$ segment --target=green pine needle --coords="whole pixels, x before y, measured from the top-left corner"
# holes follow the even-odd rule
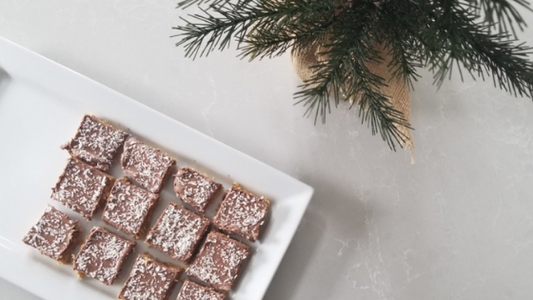
[[[180,40],[176,45],[184,47],[186,56],[193,58],[208,55],[211,51],[227,49],[233,42],[240,51],[240,57],[252,60],[276,57],[288,51],[302,51],[310,47],[320,46],[322,61],[313,67],[315,75],[300,86],[300,90],[295,95],[297,101],[307,107],[306,115],[325,122],[332,106],[337,107],[341,100],[356,97],[360,100],[356,103],[361,121],[369,126],[373,134],[379,134],[391,149],[402,146],[407,137],[399,130],[399,126],[411,128],[405,117],[395,109],[380,89],[387,84],[384,79],[370,72],[365,64],[371,61],[378,62],[382,60],[372,45],[381,44],[388,50],[392,60],[389,66],[394,76],[408,83],[411,88],[418,77],[417,69],[424,67],[434,72],[434,83],[439,86],[452,75],[453,68],[458,68],[461,79],[466,74],[484,80],[491,76],[496,86],[516,96],[533,97],[533,64],[527,57],[533,53],[533,49],[517,40],[516,29],[521,30],[527,25],[516,7],[523,7],[530,11],[529,3],[523,0],[338,0],[182,0],[177,7],[184,8],[194,5],[200,6],[202,12],[183,19],[184,24],[174,28]]]

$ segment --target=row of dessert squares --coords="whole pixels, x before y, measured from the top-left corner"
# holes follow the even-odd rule
[[[205,293],[214,295],[210,299],[219,299],[230,290],[238,274],[242,264],[250,254],[250,247],[226,235],[235,234],[251,241],[256,241],[266,218],[270,204],[268,199],[256,195],[235,184],[227,190],[212,221],[204,215],[206,209],[223,189],[223,185],[216,182],[206,175],[187,167],[180,167],[174,177],[174,189],[178,197],[193,208],[188,209],[174,202],[169,203],[153,227],[149,228],[152,213],[160,199],[159,194],[165,181],[171,174],[176,160],[158,149],[141,142],[127,133],[91,115],[85,115],[74,137],[63,148],[69,151],[71,157],[52,191],[52,199],[59,202],[90,221],[99,208],[103,206],[102,220],[107,224],[137,239],[143,239],[150,246],[189,266],[185,272],[187,276],[202,284],[186,281],[180,292],[180,299],[197,299]],[[99,227],[94,227],[90,232],[73,262],[73,267],[79,274],[97,279],[105,284],[111,284],[120,273],[123,263],[137,243],[121,237]],[[24,242],[50,257],[62,263],[70,263],[72,254],[80,235],[78,221],[50,206],[24,238]],[[137,259],[134,267],[120,294],[120,299],[138,299],[138,293],[154,293],[153,299],[165,299],[172,288],[173,284],[183,271],[180,267],[160,262],[146,254],[141,254]],[[122,149],[121,166],[127,178],[116,179],[106,173]]]
[[[192,264],[186,269],[171,263],[162,262],[145,253],[138,255],[131,270],[130,274],[119,293],[117,299],[128,300],[146,299],[161,300],[168,299],[183,272],[187,274],[188,278],[183,283],[176,300],[225,300],[228,292],[236,279],[242,264],[250,252],[249,246],[213,230],[208,235],[199,253]],[[107,285],[112,284],[119,275],[125,262],[136,246],[136,242],[116,235],[101,227],[94,227],[86,239],[79,252],[73,259],[73,268],[81,278],[84,275],[98,280]],[[36,248],[43,254],[63,263],[70,263],[72,251],[80,234],[78,221],[49,205],[41,218],[25,237],[24,242]]]

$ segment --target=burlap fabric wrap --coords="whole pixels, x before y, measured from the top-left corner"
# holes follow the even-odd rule
[[[379,63],[369,62],[366,64],[371,72],[383,78],[387,85],[381,88],[381,92],[388,97],[394,108],[403,113],[407,121],[410,122],[410,106],[409,89],[406,82],[393,76],[388,66],[391,61],[390,55],[382,49],[381,45],[375,45],[376,49],[383,60]],[[324,52],[320,45],[318,43],[305,49],[301,49],[297,51],[292,50],[291,55],[294,68],[297,74],[304,82],[313,76],[313,70],[311,66],[315,65],[325,58],[323,54],[319,54]],[[406,137],[402,145],[412,152],[414,145],[411,138],[410,129],[404,126],[398,125],[399,129]],[[353,103],[357,103],[359,99],[357,95],[350,99],[344,99]]]

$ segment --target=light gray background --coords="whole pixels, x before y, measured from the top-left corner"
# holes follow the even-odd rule
[[[288,56],[252,63],[234,58],[237,51],[231,50],[194,61],[183,58],[183,50],[173,46],[178,39],[169,37],[183,12],[174,9],[176,1],[160,0],[116,0],[112,1],[62,0],[35,1],[25,0],[0,0],[0,35],[5,37],[113,88],[231,146],[314,186],[316,194],[265,298],[269,300],[298,299],[376,299],[401,300],[426,299],[531,299],[533,292],[533,102],[529,99],[516,99],[493,87],[491,82],[461,82],[457,77],[437,91],[426,71],[412,94],[412,122],[416,164],[412,165],[409,154],[403,151],[391,152],[379,137],[373,137],[353,112],[341,108],[332,113],[327,124],[314,126],[312,120],[301,117],[305,109],[293,105],[292,95],[299,81],[294,73]],[[0,298],[28,300],[37,298],[0,279]],[[521,36],[533,46],[533,30],[529,29]],[[533,27],[533,14],[527,14],[526,18]],[[21,199],[1,199],[5,201],[21,201]]]

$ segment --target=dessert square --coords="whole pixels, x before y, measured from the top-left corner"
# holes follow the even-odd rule
[[[73,251],[78,241],[80,230],[77,220],[72,219],[66,214],[56,209],[52,206],[48,205],[38,222],[32,227],[23,240],[24,243],[36,249],[42,254],[47,256],[59,262],[65,264],[70,263]]]
[[[121,130],[117,129],[94,116],[90,115],[85,115],[82,120],[80,125],[73,139],[61,147],[67,150],[72,156],[83,161],[88,164],[103,171],[107,171],[112,163],[117,153],[124,143],[129,134]]]
[[[187,263],[192,256],[194,251],[210,225],[210,220],[205,217],[199,216],[174,202],[170,202],[167,206],[155,225],[148,234],[146,240],[148,245],[157,249],[180,261]]]
[[[180,168],[175,176],[174,183],[174,189],[179,198],[193,207],[197,211],[201,213],[205,212],[206,208],[223,188],[222,184],[216,182],[208,178],[207,176],[187,167]]]
[[[177,300],[222,300],[226,299],[226,295],[218,292],[211,288],[205,287],[199,284],[193,282],[189,280],[185,280],[180,290]]]
[[[195,258],[187,270],[187,275],[192,278],[208,284],[218,290],[226,292],[230,290],[238,276],[242,264],[250,254],[250,247],[219,232],[210,232],[207,237],[199,253]]]
[[[80,278],[84,275],[98,280],[107,285],[111,285],[120,273],[124,262],[135,247],[136,242],[120,237],[100,227],[94,227],[86,239],[74,261],[73,268],[78,274]]]
[[[68,207],[74,211],[80,214],[87,219],[91,220],[94,214],[106,198],[114,181],[113,177],[74,158],[70,158],[56,185],[52,190],[51,198]]]
[[[236,182],[226,193],[213,220],[214,225],[223,231],[241,236],[251,241],[257,240],[261,227],[264,223],[270,206],[270,201],[266,198],[257,196],[254,194],[241,188]]]
[[[124,149],[121,160],[122,168],[125,174],[130,177],[148,190],[154,193],[159,193],[163,185],[164,181],[168,176],[171,168],[175,163],[175,160],[158,149],[145,144],[132,137],[125,142]]]
[[[179,278],[183,271],[180,267],[170,264],[161,262],[145,253],[138,256],[135,262],[129,277],[122,288],[117,298],[121,300],[142,300],[146,299],[153,300],[166,300],[170,295]]]
[[[159,200],[159,196],[132,184],[126,178],[122,178],[115,181],[108,198],[107,203],[102,216],[102,220],[116,229],[123,231],[137,238],[146,232],[150,216],[153,209]]]

